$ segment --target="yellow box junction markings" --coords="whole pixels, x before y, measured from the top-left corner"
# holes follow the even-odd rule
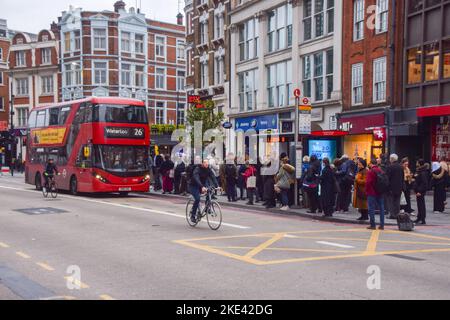
[[[174,240],[173,242],[178,244],[252,264],[257,265],[267,265],[300,262],[326,260],[399,254],[428,253],[435,252],[450,252],[450,238],[421,234],[413,232],[409,233],[393,230],[369,230],[361,228],[349,229],[313,230],[290,232],[265,233],[231,236],[210,237],[180,240]],[[311,249],[297,248],[275,247],[269,247],[284,238],[303,239],[337,240],[366,242],[366,249],[362,251]],[[334,255],[286,259],[270,260],[266,260],[256,259],[255,256],[264,251],[308,252],[313,253],[341,253],[338,255]],[[199,242],[206,241],[215,241],[235,239],[244,239],[247,238],[263,238],[266,240],[254,247],[248,246],[207,245]],[[377,245],[380,243],[397,244],[442,246],[441,248],[401,250],[393,250],[377,251]],[[433,240],[434,241],[416,241],[383,239],[382,235],[402,235],[403,237],[422,238]],[[329,233],[359,233],[370,233],[370,238],[340,237],[332,237]],[[227,251],[233,249],[248,250],[245,254],[241,255]],[[325,233],[323,237],[317,235]]]

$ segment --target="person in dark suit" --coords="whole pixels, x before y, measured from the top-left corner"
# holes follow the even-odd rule
[[[404,189],[404,172],[403,168],[399,162],[397,154],[390,154],[390,163],[386,169],[386,174],[389,180],[389,191],[387,194],[387,198],[388,206],[390,214],[388,218],[391,219],[397,219],[398,215],[400,211],[400,203],[401,195]]]
[[[325,217],[331,217],[334,211],[336,196],[337,189],[336,186],[337,181],[336,180],[335,175],[330,165],[330,160],[326,156],[322,161],[324,166],[320,178],[321,193],[320,198],[322,209]]]
[[[414,176],[415,179],[414,190],[416,194],[418,213],[417,219],[413,223],[420,224],[426,224],[426,212],[425,195],[429,188],[429,184],[430,174],[429,164],[422,159],[418,159],[416,166],[416,172]]]

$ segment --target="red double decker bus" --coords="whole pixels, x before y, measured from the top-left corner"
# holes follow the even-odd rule
[[[34,185],[40,191],[44,180],[42,175],[48,158],[53,158],[61,174],[55,178],[59,189],[67,190],[74,194],[79,192],[94,193],[100,192],[107,193],[118,192],[124,194],[131,192],[145,192],[149,190],[149,166],[148,162],[150,141],[147,111],[144,102],[138,100],[109,97],[92,97],[84,99],[35,108],[30,112],[25,174],[26,183]]]

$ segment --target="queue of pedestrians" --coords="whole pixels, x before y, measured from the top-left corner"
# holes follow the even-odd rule
[[[417,160],[413,171],[408,158],[401,159],[395,154],[391,154],[388,159],[385,155],[371,159],[365,159],[358,157],[351,159],[347,154],[337,159],[319,159],[314,155],[303,157],[302,177],[297,181],[299,186],[298,201],[311,214],[322,214],[326,217],[331,217],[335,212],[348,213],[351,207],[359,211],[359,221],[370,221],[370,229],[376,229],[375,215],[380,215],[379,228],[384,229],[384,219],[397,219],[400,214],[406,213],[416,217],[415,224],[426,224],[426,212],[425,197],[428,191],[433,191],[433,212],[445,213],[446,191],[450,184],[449,168],[446,162],[434,162],[430,165],[422,159]],[[240,159],[230,152],[222,164],[213,154],[205,159],[209,169],[229,202],[235,202],[239,200],[247,200],[248,205],[262,202],[267,209],[278,207],[285,212],[295,203],[295,169],[286,153],[280,155],[276,170],[268,170],[275,161],[269,157],[262,162],[252,163],[246,158]],[[163,194],[170,193],[185,195],[190,192],[189,187],[196,164],[186,162],[187,157],[180,155],[173,161],[169,155],[151,155],[150,160],[153,190],[162,190]],[[411,196],[416,196],[417,212],[411,206]]]

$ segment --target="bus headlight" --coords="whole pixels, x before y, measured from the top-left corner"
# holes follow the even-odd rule
[[[98,180],[104,183],[110,183],[107,179],[96,173],[93,173],[94,177]]]
[[[141,183],[143,183],[149,180],[150,180],[150,175],[149,174],[145,176],[141,181]]]

